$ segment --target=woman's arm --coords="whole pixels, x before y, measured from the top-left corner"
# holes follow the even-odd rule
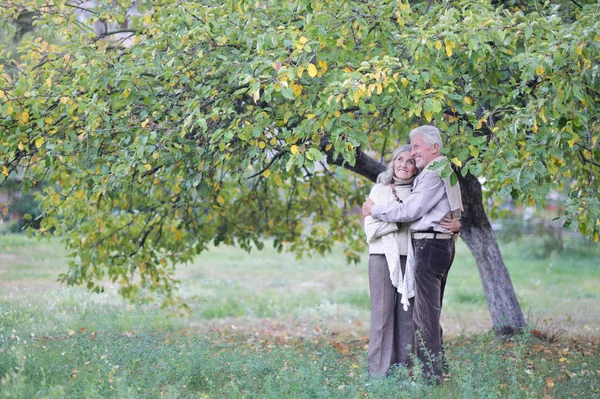
[[[375,219],[370,216],[365,217],[364,226],[365,232],[367,236],[367,242],[370,242],[374,239],[398,230],[399,230],[397,223],[391,223],[385,222]]]

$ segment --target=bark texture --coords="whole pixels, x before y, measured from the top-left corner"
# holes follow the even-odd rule
[[[468,246],[476,261],[495,332],[501,335],[509,335],[520,333],[526,324],[525,319],[519,304],[507,269],[505,265],[494,233],[484,208],[481,185],[475,176],[468,174],[464,177],[457,171],[461,188],[464,207],[462,237]],[[375,160],[363,152],[357,151],[357,163],[352,167],[338,159],[331,162],[351,170],[375,182],[378,174],[385,170],[385,166]]]
[[[468,246],[476,261],[495,332],[502,335],[510,335],[521,332],[526,323],[515,293],[508,271],[504,263],[496,238],[484,209],[481,185],[477,178],[470,174],[464,177],[458,172],[464,207],[463,224],[461,236]]]

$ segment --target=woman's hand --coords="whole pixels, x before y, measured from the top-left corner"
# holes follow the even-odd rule
[[[456,234],[460,233],[462,227],[462,223],[457,219],[453,217],[444,217],[440,223],[440,226],[446,230],[450,231],[454,234]]]
[[[362,206],[362,212],[363,216],[370,216],[371,214],[371,210],[374,203],[369,197],[366,197],[365,201]]]

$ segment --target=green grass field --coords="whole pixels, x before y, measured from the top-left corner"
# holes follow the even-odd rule
[[[269,248],[249,254],[235,248],[219,247],[201,255],[193,264],[179,266],[180,295],[192,310],[188,315],[172,315],[154,305],[132,305],[120,299],[108,282],[105,294],[92,294],[80,288],[64,287],[56,282],[57,275],[66,271],[68,262],[58,240],[38,242],[19,235],[0,235],[0,397],[147,398],[280,397],[476,397],[600,397],[600,313],[600,278],[599,245],[575,242],[563,252],[542,260],[530,256],[531,242],[514,243],[501,246],[520,302],[534,332],[507,340],[489,334],[491,323],[475,262],[462,242],[449,277],[442,319],[452,372],[448,381],[437,387],[403,384],[407,371],[401,369],[383,382],[366,387],[366,347],[368,343],[369,304],[366,255],[361,265],[346,265],[341,249],[327,256],[295,260],[291,254],[279,254]],[[559,338],[552,343],[538,338],[546,336]]]

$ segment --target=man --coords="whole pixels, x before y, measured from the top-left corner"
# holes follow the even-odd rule
[[[411,155],[415,158],[416,166],[422,171],[416,178],[413,191],[405,200],[386,205],[375,205],[371,199],[367,198],[363,205],[363,214],[387,222],[411,222],[412,241],[414,253],[415,295],[414,301],[413,320],[416,333],[417,356],[423,364],[426,376],[434,381],[441,381],[443,365],[442,331],[440,319],[444,290],[448,273],[454,258],[455,248],[454,236],[440,226],[442,219],[452,216],[460,216],[462,205],[459,184],[452,186],[448,179],[441,179],[441,173],[448,162],[447,158],[441,155],[442,141],[439,129],[432,126],[422,126],[410,131]]]

